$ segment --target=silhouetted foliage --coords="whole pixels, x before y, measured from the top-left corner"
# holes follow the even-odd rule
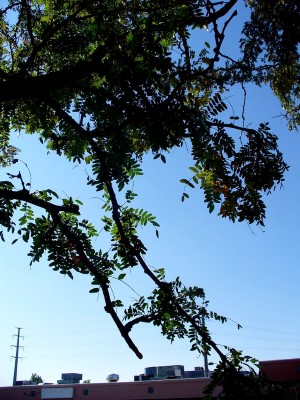
[[[85,163],[91,166],[87,182],[103,200],[103,229],[111,235],[111,248],[99,250],[94,247],[93,239],[99,232],[90,222],[80,217],[81,201],[60,197],[52,188],[38,189],[25,182],[21,173],[8,173],[8,179],[0,182],[0,207],[1,237],[4,241],[4,230],[10,231],[28,243],[31,262],[37,262],[45,254],[52,269],[72,278],[73,271],[90,275],[94,286],[90,293],[101,292],[108,312],[128,345],[139,358],[143,357],[130,337],[130,330],[139,323],[151,323],[160,327],[163,334],[172,341],[176,337],[188,337],[194,351],[216,351],[220,358],[214,382],[223,385],[227,398],[241,398],[240,388],[251,387],[247,393],[262,393],[259,380],[240,375],[240,366],[255,361],[230,348],[227,355],[215,344],[206,328],[200,324],[203,316],[225,322],[226,318],[208,310],[203,288],[186,287],[179,278],[172,282],[165,281],[164,269],[151,270],[146,261],[146,247],[138,236],[139,226],[152,225],[158,237],[158,223],[150,212],[134,207],[135,194],[128,184],[140,174],[144,154],[153,154],[154,160],[165,162],[169,150],[187,144],[191,149],[191,178],[181,180],[187,189],[201,186],[210,213],[217,205],[219,216],[233,220],[264,225],[265,207],[263,196],[282,183],[287,166],[277,145],[277,137],[266,122],[254,128],[245,127],[244,116],[231,115],[224,95],[233,85],[240,84],[243,90],[246,83],[270,84],[285,109],[291,128],[299,123],[299,5],[297,1],[263,0],[252,1],[142,0],[79,0],[65,1],[43,0],[10,1],[2,5],[0,10],[1,51],[0,78],[0,161],[3,169],[19,162],[16,148],[10,144],[10,134],[15,131],[37,135],[47,148],[73,163]],[[125,280],[127,269],[139,265],[155,286],[154,292],[136,299],[124,312],[124,320],[119,315],[123,302],[111,296],[112,279]],[[236,6],[250,8],[251,16],[241,29],[240,56],[237,60],[223,52],[223,44],[232,21],[237,15]],[[208,33],[198,37],[197,49],[193,47],[193,36],[199,32]],[[182,202],[189,197],[186,189],[182,196]]]

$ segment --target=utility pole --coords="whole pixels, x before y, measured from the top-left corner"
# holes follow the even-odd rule
[[[208,360],[207,352],[205,347],[206,345],[206,343],[202,343],[204,344],[204,354],[203,352],[204,358],[204,367],[205,377],[209,377],[209,373]],[[205,318],[203,314],[202,317],[202,327],[205,328]]]
[[[19,356],[19,343],[20,337],[25,338],[22,336],[20,336],[20,330],[23,329],[19,327],[15,328],[18,329],[18,333],[13,335],[13,336],[17,336],[17,345],[12,345],[12,347],[16,347],[16,353],[15,357],[13,355],[13,359],[14,357],[15,359],[14,375],[13,378],[13,386],[15,386],[16,385],[17,375],[18,362]]]

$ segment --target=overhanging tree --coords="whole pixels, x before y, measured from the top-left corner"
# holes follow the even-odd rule
[[[176,337],[189,337],[194,351],[216,351],[221,360],[215,374],[215,383],[223,384],[224,390],[239,395],[247,381],[238,372],[242,363],[250,360],[231,348],[227,356],[214,342],[206,328],[201,325],[202,316],[225,322],[226,318],[208,310],[203,288],[185,287],[179,278],[171,282],[166,281],[163,269],[150,269],[146,260],[146,247],[138,235],[140,226],[151,224],[157,229],[159,225],[151,213],[134,207],[135,194],[129,184],[140,172],[144,154],[153,154],[153,158],[165,162],[168,150],[188,144],[191,149],[191,177],[181,179],[187,189],[201,185],[210,213],[217,205],[219,215],[225,218],[263,225],[265,216],[263,196],[282,183],[287,166],[277,146],[277,139],[265,122],[254,128],[246,127],[243,112],[240,119],[229,112],[224,97],[233,85],[239,84],[244,92],[246,83],[269,84],[281,101],[291,127],[297,126],[299,119],[299,6],[297,1],[206,1],[78,0],[57,2],[53,0],[6,1],[0,11],[1,51],[0,80],[0,132],[1,164],[4,169],[18,162],[17,150],[10,142],[11,132],[21,131],[25,134],[36,134],[45,146],[70,162],[89,164],[90,172],[87,182],[103,200],[100,204],[105,213],[102,219],[102,228],[111,235],[111,248],[98,250],[93,245],[93,239],[99,232],[90,222],[80,217],[81,203],[69,198],[62,200],[53,188],[34,188],[24,180],[22,174],[8,173],[9,180],[0,181],[0,221],[3,228],[0,233],[2,240],[6,229],[29,243],[31,262],[37,262],[46,254],[51,268],[71,277],[74,271],[90,275],[95,286],[90,292],[102,292],[106,311],[110,314],[125,341],[138,357],[143,357],[129,334],[136,324],[151,323],[160,327],[163,334],[172,341]],[[142,268],[155,287],[154,291],[141,297],[125,309],[121,318],[122,300],[113,299],[111,290],[113,279],[124,280],[127,268]],[[240,57],[236,59],[222,50],[230,24],[237,14],[236,6],[250,7],[251,17],[245,23],[241,37]],[[209,31],[210,39],[192,48],[194,32]],[[190,196],[184,189],[182,201]]]

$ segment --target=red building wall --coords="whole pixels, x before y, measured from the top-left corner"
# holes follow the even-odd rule
[[[207,378],[194,379],[166,380],[159,381],[106,383],[61,385],[16,386],[14,387],[0,387],[0,400],[41,400],[43,397],[42,392],[43,388],[54,388],[73,387],[74,390],[72,399],[77,400],[125,400],[176,399],[180,400],[199,399],[203,398],[203,390],[211,380]],[[63,398],[54,397],[58,400]]]
[[[294,359],[286,359],[280,360],[260,361],[260,371],[264,374],[270,379],[279,382],[300,382],[300,358]]]

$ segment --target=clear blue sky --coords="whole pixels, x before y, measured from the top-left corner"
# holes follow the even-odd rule
[[[209,213],[204,205],[201,191],[197,189],[190,192],[190,200],[180,203],[183,186],[178,179],[189,177],[188,168],[192,163],[188,148],[176,149],[168,156],[166,165],[147,156],[144,165],[144,176],[135,181],[135,189],[139,194],[138,203],[156,216],[161,226],[159,241],[150,227],[142,230],[142,236],[148,249],[147,262],[154,267],[166,267],[168,280],[180,275],[186,285],[197,285],[205,289],[212,310],[225,315],[240,323],[244,328],[238,331],[233,323],[221,324],[209,323],[215,342],[236,347],[260,360],[300,357],[298,296],[300,276],[299,267],[299,240],[300,218],[298,210],[300,163],[299,159],[300,139],[296,133],[288,132],[283,121],[277,117],[281,111],[279,104],[268,89],[249,87],[246,114],[247,122],[257,126],[258,122],[269,120],[273,131],[279,134],[281,148],[290,167],[284,188],[276,190],[267,200],[267,217],[264,231],[254,226],[229,222]],[[138,360],[125,344],[108,316],[103,310],[103,301],[94,294],[89,294],[90,282],[89,277],[76,275],[73,281],[50,269],[45,259],[30,268],[26,245],[21,242],[10,246],[11,239],[8,235],[5,243],[1,243],[1,269],[0,292],[1,316],[0,347],[0,385],[12,385],[15,349],[9,346],[16,344],[16,327],[23,327],[21,345],[18,379],[30,379],[31,373],[36,372],[47,382],[56,382],[64,372],[78,372],[93,382],[103,382],[109,373],[118,373],[122,381],[132,380],[134,374],[143,373],[145,367],[155,365],[182,364],[188,369],[203,365],[203,359],[190,351],[188,341],[177,341],[171,345],[160,334],[159,330],[145,325],[132,332],[137,344],[144,356],[144,360]],[[84,215],[89,216],[99,226],[101,203],[85,185],[85,168],[72,166],[55,156],[47,156],[36,136],[28,137],[21,136],[13,141],[22,151],[20,157],[30,168],[34,190],[51,187],[63,196],[64,191],[67,195],[83,200],[85,207]],[[127,282],[140,293],[151,290],[142,273],[129,273]],[[234,90],[230,99],[237,115],[240,111],[240,95]],[[135,295],[124,285],[116,286],[116,293],[131,299]],[[13,170],[29,177],[26,168],[17,164]],[[96,240],[96,246],[108,245],[102,235]],[[6,170],[2,170],[0,179],[5,179]],[[213,355],[209,361],[216,361]]]

